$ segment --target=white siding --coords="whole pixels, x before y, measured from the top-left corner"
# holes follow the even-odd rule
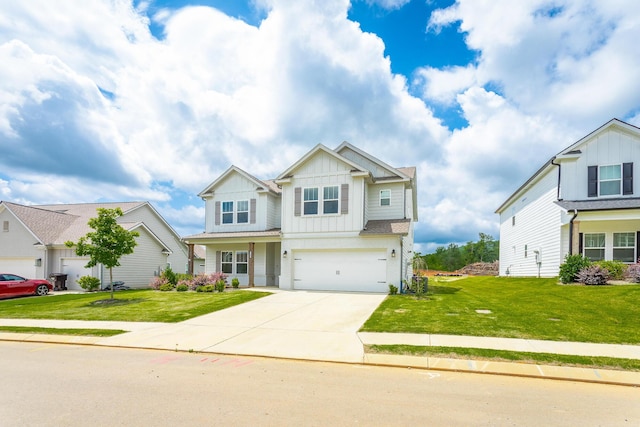
[[[113,281],[124,281],[127,286],[138,288],[146,288],[154,277],[156,275],[167,266],[167,256],[162,253],[162,248],[157,241],[144,229],[138,229],[140,236],[136,238],[137,244],[132,254],[123,256],[120,260],[120,267],[113,267]],[[109,283],[109,269],[102,267],[101,278],[103,284]],[[177,273],[183,273],[182,269],[182,265],[172,265],[172,270]]]
[[[405,188],[403,183],[387,183],[389,184],[379,183],[381,184],[368,185],[367,196],[368,194],[367,205],[368,206],[367,213],[368,215],[367,220],[400,219],[405,218]],[[380,190],[389,190],[391,195],[390,206],[380,206]]]
[[[152,209],[147,205],[145,205],[126,213],[120,218],[118,222],[142,222],[173,252],[167,257],[165,257],[165,261],[171,263],[173,271],[177,273],[186,273],[187,269],[188,251],[186,246],[180,239]],[[137,245],[134,253],[141,250]],[[143,230],[138,227],[137,231]]]
[[[505,207],[500,217],[500,275],[523,276],[538,276],[538,267],[534,251],[538,250],[541,254],[540,275],[547,277],[557,276],[561,250],[560,245],[561,226],[565,217],[561,208],[554,203],[557,193],[557,175],[552,170],[537,182],[516,201]],[[513,225],[513,217],[515,213],[515,225]]]
[[[277,277],[280,273],[280,243],[273,243],[257,242],[254,246],[254,286],[273,286],[277,285]],[[206,245],[206,273],[209,274],[216,272],[216,251],[230,251],[234,252],[234,259],[233,272],[227,276],[229,285],[234,277],[238,278],[241,286],[248,286],[248,274],[237,274],[235,262],[235,253],[238,251],[249,251],[249,245],[246,243],[222,243]]]
[[[341,156],[363,167],[367,171],[371,172],[372,176],[377,178],[384,177],[395,177],[396,174],[376,163],[348,148],[344,148],[340,153]]]
[[[630,162],[634,162],[634,195],[624,196],[619,195],[614,197],[637,197],[640,193],[640,186],[637,181],[640,176],[640,138],[616,127],[612,127],[596,135],[579,147],[582,153],[576,160],[566,160],[562,162],[562,198],[566,200],[583,200],[588,198],[587,189],[587,166],[597,166],[619,164]]]

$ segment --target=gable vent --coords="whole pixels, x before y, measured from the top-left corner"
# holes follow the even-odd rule
[[[9,221],[3,221],[3,232],[8,232],[9,230]]]

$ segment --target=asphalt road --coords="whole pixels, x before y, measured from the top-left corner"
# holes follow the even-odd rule
[[[369,366],[146,350],[47,344],[0,342],[0,425],[5,426],[208,426],[216,425],[279,426],[371,425],[398,426],[410,425],[429,426],[636,426],[640,425],[640,389],[636,388],[560,381]]]

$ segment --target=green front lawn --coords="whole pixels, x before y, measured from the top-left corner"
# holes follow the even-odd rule
[[[458,280],[451,280],[447,278],[430,278],[427,297],[419,299],[411,295],[388,296],[363,326],[362,331],[375,332],[399,332],[483,336],[586,342],[640,344],[640,285],[617,285],[597,286],[563,285],[556,279],[477,277],[471,277]],[[475,310],[489,310],[491,313],[479,313]]]
[[[55,319],[154,322],[178,322],[270,295],[268,292],[246,291],[235,291],[220,293],[163,292],[149,290],[116,291],[114,303],[103,303],[109,299],[109,293],[95,293],[58,295],[46,297],[29,297],[0,300],[0,318]]]

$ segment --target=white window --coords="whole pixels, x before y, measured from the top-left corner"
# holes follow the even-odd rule
[[[634,263],[636,258],[635,253],[635,232],[624,232],[622,233],[613,233],[613,260],[628,263]]]
[[[222,223],[225,224],[231,224],[233,223],[234,211],[234,206],[233,208],[234,202],[232,201],[225,201],[227,202],[222,202]]]
[[[586,234],[585,232],[584,237],[584,256],[593,261],[603,260],[605,253],[605,233],[592,233]]]
[[[338,213],[339,205],[339,186],[331,186],[329,187],[324,187],[323,192],[323,214],[334,214]]]
[[[221,253],[221,269],[223,273],[228,274],[232,274],[233,272],[233,252],[231,251],[224,251],[222,252]]]
[[[621,174],[621,165],[617,165],[599,166],[599,182],[600,194],[601,196],[616,195],[621,195],[621,189],[622,178]]]
[[[247,274],[248,272],[248,252],[246,251],[237,251],[236,254],[236,274]]]
[[[304,188],[303,211],[304,215],[318,215],[318,188],[317,187],[313,188]]]
[[[237,213],[236,218],[237,218],[236,222],[239,223],[248,223],[249,221],[249,202],[248,200],[244,200],[242,201],[238,201],[237,204]]]
[[[380,206],[390,206],[391,198],[391,191],[389,190],[381,190],[380,193]]]

